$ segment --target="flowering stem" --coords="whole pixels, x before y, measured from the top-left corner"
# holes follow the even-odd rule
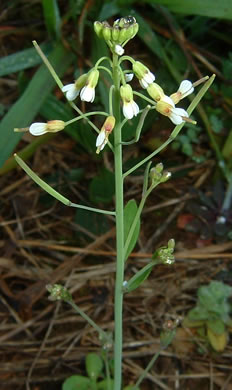
[[[123,290],[122,290],[124,275],[124,229],[123,206],[123,187],[122,164],[121,126],[120,99],[120,74],[117,55],[113,53],[113,78],[114,88],[114,100],[113,104],[114,114],[116,121],[116,125],[114,131],[114,137],[115,143],[114,147],[115,169],[115,185],[116,207],[116,248],[117,254],[115,290],[114,321],[115,325],[114,346],[114,390],[121,390],[122,372],[122,354],[123,336],[122,325],[123,317],[122,319],[123,303]]]

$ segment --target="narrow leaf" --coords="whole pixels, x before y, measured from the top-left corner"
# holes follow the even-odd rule
[[[66,198],[59,193],[50,186],[31,170],[29,166],[16,154],[14,156],[17,162],[26,173],[31,177],[33,181],[37,184],[48,193],[55,198],[64,204],[68,206],[72,205],[71,204],[71,202]]]
[[[57,2],[56,0],[44,0],[42,1],[44,17],[47,28],[47,29],[49,33],[53,39],[57,39],[60,38],[61,33],[60,28],[61,23],[60,14]]]
[[[34,48],[29,48],[31,49],[26,49],[16,53],[1,58],[0,61],[0,76],[3,76],[29,68],[30,68],[41,63],[42,61],[40,57],[37,53]],[[52,46],[50,43],[44,43],[40,45],[45,55],[47,55],[51,52]]]
[[[166,6],[170,10],[174,12],[189,15],[201,15],[209,17],[213,17],[227,19],[232,19],[232,4],[231,0],[203,0],[205,1],[199,0],[146,0],[146,2],[153,4],[157,4]]]
[[[127,242],[127,246],[125,256],[125,260],[127,259],[129,255],[132,251],[135,246],[138,239],[139,234],[140,230],[140,219],[138,218],[136,225],[134,228],[133,233],[130,235],[129,242],[128,239],[131,229],[133,228],[133,223],[135,219],[138,209],[135,199],[131,199],[127,204],[124,209],[124,239],[125,245]]]

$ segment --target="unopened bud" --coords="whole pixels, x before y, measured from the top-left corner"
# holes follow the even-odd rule
[[[116,42],[118,42],[119,38],[120,30],[119,26],[114,26],[112,29],[112,40]]]
[[[167,181],[171,178],[171,173],[169,172],[165,172],[162,176],[161,181],[159,182],[163,183]]]
[[[61,285],[57,284],[51,285],[50,284],[46,286],[46,288],[50,294],[49,299],[52,301],[60,300],[64,300],[66,302],[70,302],[72,301],[72,297],[68,290]]]
[[[101,22],[97,21],[95,21],[94,24],[94,28],[95,32],[99,38],[102,38],[103,35],[102,34],[103,26]]]
[[[163,89],[156,83],[152,83],[148,85],[147,90],[148,94],[157,102],[162,99],[162,98],[165,95]]]
[[[52,120],[47,122],[47,131],[50,132],[57,132],[63,130],[65,126],[65,122],[61,120]]]
[[[103,22],[103,25],[102,34],[105,40],[107,41],[111,40],[112,34],[112,30],[108,23],[107,22]]]

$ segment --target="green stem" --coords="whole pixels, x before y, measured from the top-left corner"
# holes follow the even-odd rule
[[[81,115],[70,120],[66,122],[65,121],[65,126],[67,126],[79,120],[84,119],[89,116],[98,115],[108,116],[109,114],[105,112],[97,111],[93,111],[95,112],[84,113]]]
[[[67,301],[77,313],[81,315],[82,317],[83,318],[98,332],[100,337],[102,340],[106,340],[107,339],[107,335],[92,319],[83,311],[72,301]]]
[[[161,352],[162,349],[160,349],[153,357],[145,369],[142,374],[139,378],[135,385],[136,386],[133,386],[132,390],[138,390],[138,388],[140,384],[146,376],[147,374],[150,370],[159,356]]]
[[[113,53],[113,71],[114,93],[114,114],[116,121],[116,125],[114,131],[114,139],[115,143],[114,147],[115,167],[115,185],[116,207],[116,248],[117,254],[115,290],[114,321],[115,325],[114,346],[114,390],[121,390],[122,374],[122,357],[123,335],[122,325],[123,321],[122,313],[123,309],[123,291],[122,289],[124,277],[124,230],[123,207],[123,188],[122,165],[122,156],[121,133],[121,122],[120,99],[120,74],[117,55]]]

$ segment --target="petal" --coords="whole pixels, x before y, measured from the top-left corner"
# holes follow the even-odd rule
[[[44,123],[36,122],[38,123],[34,123],[29,127],[29,131],[32,135],[36,136],[39,136],[43,134],[47,133],[47,125],[48,124]]]
[[[132,107],[131,103],[126,103],[128,104],[124,104],[123,107],[123,113],[125,117],[125,118],[130,119],[132,119],[134,115],[133,111],[133,107]]]
[[[173,107],[174,109],[175,105],[172,99],[166,95],[165,95],[160,99],[160,103],[162,101],[167,103]]]
[[[101,132],[100,132],[96,140],[96,147],[99,147],[104,143],[105,139],[105,132],[103,131]]]
[[[173,110],[172,108],[172,113],[175,113],[173,114],[178,115],[182,117],[189,117],[188,113],[183,109],[181,108],[174,108]]]
[[[134,116],[138,116],[137,115],[139,112],[139,106],[137,105],[138,104],[133,101],[132,103]]]
[[[143,78],[148,84],[151,84],[155,79],[155,78],[154,74],[149,71],[150,72],[147,72]]]
[[[187,96],[193,92],[194,90],[194,88],[191,81],[187,80],[183,80],[180,85],[178,91],[181,92],[182,96],[181,98],[183,98]]]
[[[88,86],[86,86],[82,88],[80,93],[80,97],[82,101],[90,102],[94,102],[93,101],[95,97],[95,89]]]
[[[126,75],[125,73],[125,78],[126,82],[129,82],[133,79],[134,75],[133,73],[127,73]]]
[[[69,101],[72,101],[76,99],[76,98],[79,94],[79,90],[75,88],[72,88],[74,89],[70,89],[68,92],[67,90],[66,97]]]
[[[62,87],[62,92],[66,92],[73,88],[74,86],[75,88],[75,84],[73,83],[69,84],[68,84]]]
[[[139,82],[142,88],[147,89],[147,88],[149,84],[149,83],[146,82],[144,78],[142,79],[140,79]]]
[[[176,125],[178,125],[182,123],[183,121],[184,123],[184,121],[181,116],[174,114],[176,113],[171,113],[171,115],[169,115],[170,120]]]

